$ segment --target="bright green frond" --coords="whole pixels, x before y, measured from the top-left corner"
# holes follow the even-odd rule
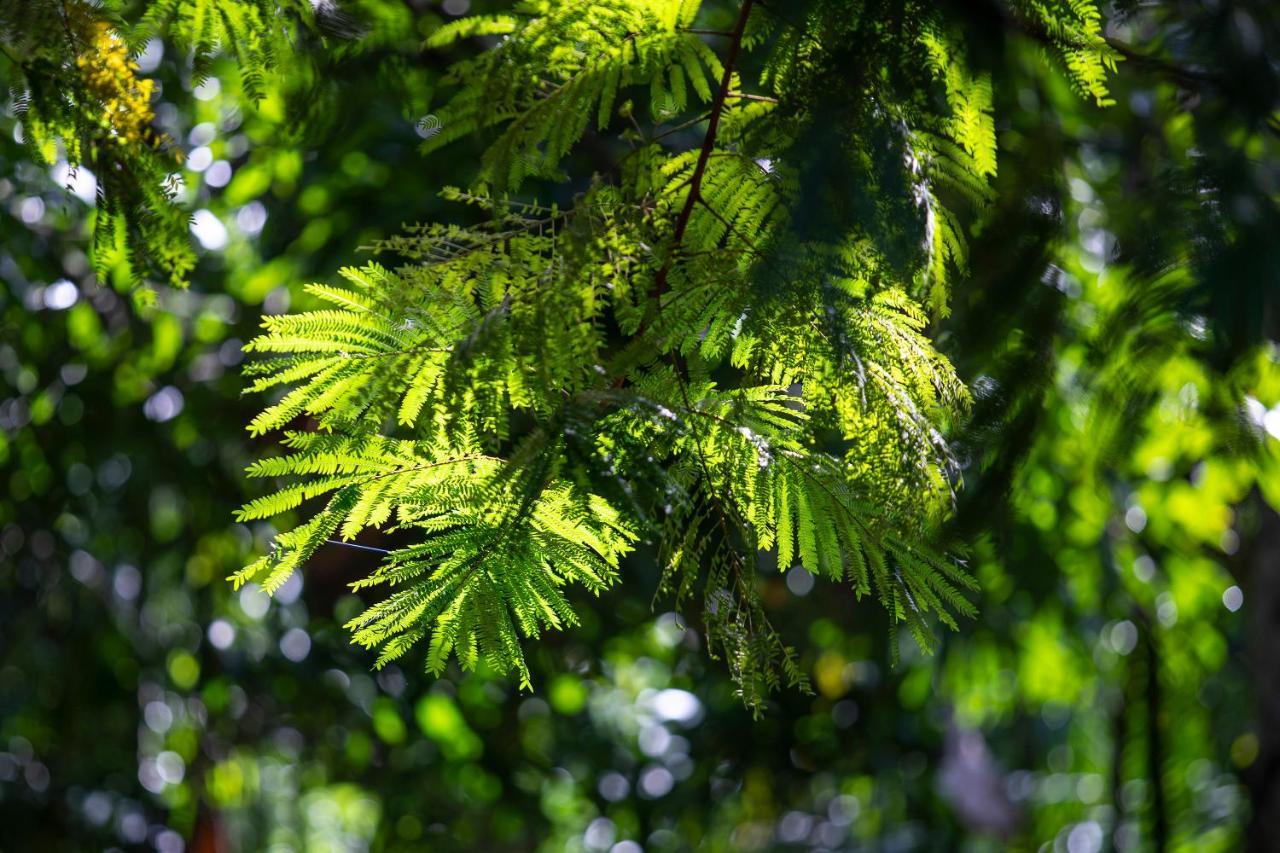
[[[430,33],[427,46],[470,54],[451,65],[430,149],[476,135],[485,147],[470,182],[441,194],[461,209],[457,221],[413,226],[373,247],[399,265],[343,269],[344,285],[311,284],[309,310],[267,319],[247,370],[253,390],[276,395],[249,427],[256,435],[288,427],[285,454],[255,463],[252,476],[288,478],[278,491],[244,506],[243,519],[271,518],[329,501],[239,577],[276,585],[330,537],[352,538],[368,527],[394,527],[407,540],[355,587],[385,586],[389,594],[350,623],[357,639],[387,663],[425,640],[427,668],[488,666],[530,680],[521,641],[577,621],[566,590],[574,583],[596,594],[612,585],[634,538],[654,542],[664,570],[662,588],[683,608],[698,600],[709,649],[729,667],[750,707],[779,685],[808,685],[799,655],[774,630],[760,594],[759,562],[786,571],[796,566],[875,601],[927,648],[934,628],[971,614],[973,581],[958,560],[931,545],[960,485],[946,435],[967,414],[969,393],[930,336],[968,262],[967,233],[988,213],[998,154],[993,78],[971,66],[944,16],[928,4],[913,4],[900,32],[875,24],[859,0],[796,3],[801,30],[740,5],[732,29],[711,34],[697,26],[700,4],[689,0],[613,0],[591,4],[529,0],[513,14],[460,18]],[[1102,82],[1071,38],[1097,38],[1097,19],[1076,0],[1019,6],[1053,30],[1077,81],[1096,97]],[[573,184],[554,204],[511,195],[531,179]],[[580,153],[606,162],[590,175],[577,173]]]

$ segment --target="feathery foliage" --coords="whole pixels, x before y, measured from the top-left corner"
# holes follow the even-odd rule
[[[1103,32],[1101,11],[1092,0],[1019,0],[1014,5],[1015,13],[1020,15],[1027,26],[1047,36],[1048,48],[1062,61],[1074,86],[1079,93],[1093,99],[1100,107],[1114,104],[1105,81],[1122,57],[1107,41]]]
[[[188,229],[188,215],[177,202],[182,151],[157,128],[153,106],[157,82],[142,76],[136,59],[150,39],[165,38],[191,54],[193,83],[208,77],[214,57],[227,53],[238,63],[245,92],[252,101],[263,97],[269,79],[286,69],[285,59],[295,56],[299,33],[317,28],[317,14],[308,0],[281,3],[258,0],[161,0],[143,5],[129,0],[0,0],[0,61],[17,74],[11,97],[22,118],[23,135],[35,162],[51,165],[63,159],[71,169],[88,168],[97,180],[97,206],[90,253],[99,278],[115,277],[122,288],[148,279],[181,286],[197,261]],[[135,298],[152,299],[155,291],[137,290]]]
[[[969,404],[965,388],[928,336],[929,317],[945,313],[950,283],[966,264],[965,230],[988,202],[997,149],[990,77],[967,66],[961,44],[931,4],[837,1],[778,6],[649,0],[567,3],[533,0],[504,15],[465,17],[429,36],[431,48],[483,47],[453,64],[431,149],[474,134],[489,141],[472,181],[443,195],[470,210],[473,224],[420,225],[376,245],[399,265],[343,269],[344,286],[311,285],[315,310],[266,319],[264,334],[250,345],[252,390],[278,394],[249,428],[256,434],[287,428],[284,454],[258,462],[251,475],[288,480],[281,490],[244,507],[243,519],[287,516],[317,497],[328,501],[235,578],[274,589],[332,536],[351,540],[370,527],[395,530],[403,544],[358,586],[387,586],[390,594],[351,623],[356,639],[391,661],[422,640],[434,672],[454,653],[465,669],[483,665],[528,679],[520,638],[574,623],[567,581],[598,593],[616,578],[622,556],[640,539],[656,543],[665,568],[662,586],[684,606],[696,596],[712,653],[726,661],[752,708],[778,684],[804,685],[796,653],[772,628],[758,593],[757,564],[803,568],[875,599],[927,648],[933,621],[948,625],[973,610],[963,592],[974,585],[958,561],[931,545],[950,508],[955,474],[944,435]],[[1075,2],[1064,7],[1033,5],[1069,41],[1097,20]],[[575,158],[587,137],[610,165],[589,178]],[[577,192],[567,207],[531,200],[561,181]],[[1065,60],[1083,89],[1103,83],[1079,70],[1073,41]]]
[[[264,97],[267,76],[277,71],[284,58],[297,49],[296,36],[300,30],[314,27],[314,9],[310,0],[173,0],[153,0],[145,5],[145,11],[127,33],[132,50],[140,50],[149,39],[163,35],[192,54],[195,80],[207,78],[213,58],[221,52],[233,57],[238,64],[245,93],[252,101]],[[110,0],[107,8],[123,14],[134,5],[130,0]]]
[[[166,282],[180,284],[195,263],[185,215],[174,203],[176,187],[170,177],[179,164],[179,156],[167,139],[153,129],[153,81],[142,77],[122,34],[102,17],[102,10],[77,0],[63,2],[0,2],[0,41],[6,58],[20,72],[24,90],[14,92],[15,103],[21,115],[25,140],[34,161],[50,165],[63,158],[71,168],[90,168],[98,182],[98,207],[92,244],[94,266],[100,277],[118,269],[128,281],[150,274]]]

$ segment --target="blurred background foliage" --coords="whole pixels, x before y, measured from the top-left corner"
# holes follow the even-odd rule
[[[151,307],[130,300],[128,276],[95,277],[86,254],[97,188],[92,171],[30,162],[15,99],[0,117],[0,844],[4,850],[553,850],[1048,849],[1069,851],[1273,849],[1280,813],[1280,652],[1280,438],[1280,373],[1276,22],[1267,3],[1119,3],[1109,9],[1108,35],[1132,49],[1111,84],[1117,105],[1101,109],[1075,95],[1029,33],[1004,25],[998,5],[952,4],[977,60],[993,72],[1001,153],[996,204],[972,238],[971,274],[957,288],[953,315],[934,331],[977,397],[973,420],[957,435],[966,479],[952,527],[982,585],[979,616],[925,657],[904,637],[899,667],[889,668],[883,616],[847,595],[817,595],[803,569],[759,578],[783,633],[802,638],[815,694],[781,693],[754,723],[691,626],[651,604],[658,568],[636,556],[621,586],[581,608],[583,627],[529,648],[537,693],[483,675],[429,679],[411,663],[377,672],[339,627],[359,606],[346,588],[376,557],[351,547],[327,547],[272,600],[252,585],[234,594],[225,578],[270,539],[269,528],[231,523],[246,494],[243,467],[261,451],[243,432],[254,403],[241,398],[240,349],[265,313],[279,313],[378,238],[441,213],[437,190],[477,164],[468,142],[422,157],[416,151],[445,58],[422,51],[423,36],[472,4],[362,0],[341,4],[343,18],[251,99],[232,59],[217,54],[200,82],[184,49],[153,39],[139,55],[139,73],[155,82],[155,124],[184,154],[179,195],[199,259],[186,290],[160,288]],[[733,4],[710,4],[709,26],[731,19]],[[0,59],[4,85],[21,85],[13,66]]]

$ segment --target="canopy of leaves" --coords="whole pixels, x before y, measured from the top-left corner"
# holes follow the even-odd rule
[[[1269,684],[1273,602],[1280,403],[1276,364],[1275,32],[1264,3],[852,3],[742,3],[474,4],[477,16],[364,0],[334,5],[0,3],[0,74],[12,95],[0,123],[0,721],[0,811],[5,849],[217,849],[601,849],[628,840],[653,850],[959,846],[981,844],[1239,849],[1250,831],[1267,850],[1277,730],[1252,702]],[[170,176],[172,223],[107,219]],[[165,247],[188,259],[189,291],[172,292]],[[246,563],[256,575],[234,591],[222,578]],[[122,295],[155,291],[156,306],[131,308]],[[199,11],[238,14],[238,32]],[[925,657],[896,622],[938,650]],[[68,41],[63,12],[84,14]],[[736,693],[766,711],[753,723]],[[766,694],[774,680],[809,686]]]
[[[930,615],[955,628],[953,613],[971,614],[968,574],[928,542],[952,500],[953,464],[942,433],[967,407],[968,393],[925,333],[928,318],[913,294],[945,314],[949,278],[966,260],[962,221],[982,212],[996,167],[991,81],[968,69],[947,21],[922,5],[899,10],[898,25],[857,4],[821,4],[801,10],[803,38],[745,2],[728,32],[709,36],[698,30],[699,3],[619,0],[595,4],[524,3],[520,14],[458,19],[431,34],[429,48],[501,35],[489,48],[452,64],[426,153],[470,134],[489,139],[472,184],[445,196],[478,209],[478,224],[422,226],[377,245],[408,262],[393,272],[376,265],[345,271],[350,288],[311,287],[331,307],[269,320],[250,350],[268,357],[250,364],[256,391],[282,386],[288,391],[252,423],[254,433],[281,428],[304,416],[339,440],[333,452],[284,456],[255,472],[311,477],[247,508],[246,519],[279,514],[327,491],[334,494],[313,520],[277,539],[276,551],[236,577],[275,587],[338,531],[349,540],[368,527],[418,528],[429,543],[397,550],[374,578],[400,589],[357,627],[363,644],[386,644],[383,661],[401,655],[411,639],[432,635],[432,668],[469,636],[462,663],[528,672],[506,611],[562,615],[517,620],[525,636],[562,622],[568,607],[545,583],[584,579],[596,590],[612,576],[562,559],[557,540],[529,539],[528,524],[543,508],[578,529],[592,558],[613,569],[619,547],[599,538],[585,519],[618,516],[619,531],[657,541],[679,602],[698,589],[712,650],[728,659],[751,706],[778,681],[804,682],[762,608],[753,578],[756,551],[773,552],[782,572],[795,564],[872,594],[928,648]],[[581,185],[568,208],[516,200],[511,194],[533,179]],[[588,131],[611,163],[589,179],[562,168]],[[833,85],[853,50],[887,74]],[[422,470],[483,454],[497,463],[435,478]],[[394,461],[361,457],[368,436],[395,442]],[[413,557],[445,553],[455,559],[432,568]],[[692,145],[666,128],[691,128]]]

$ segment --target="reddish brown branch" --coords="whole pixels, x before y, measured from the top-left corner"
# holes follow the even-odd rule
[[[741,46],[744,32],[754,0],[744,0],[737,20],[730,34],[731,41],[724,64],[721,82],[713,100],[707,132],[696,164],[690,180],[690,187],[683,206],[676,218],[670,250],[655,279],[655,296],[662,296],[669,288],[668,278],[672,260],[681,247],[694,207],[701,198],[700,191],[701,183],[714,148],[720,122],[730,90],[733,71]]]

